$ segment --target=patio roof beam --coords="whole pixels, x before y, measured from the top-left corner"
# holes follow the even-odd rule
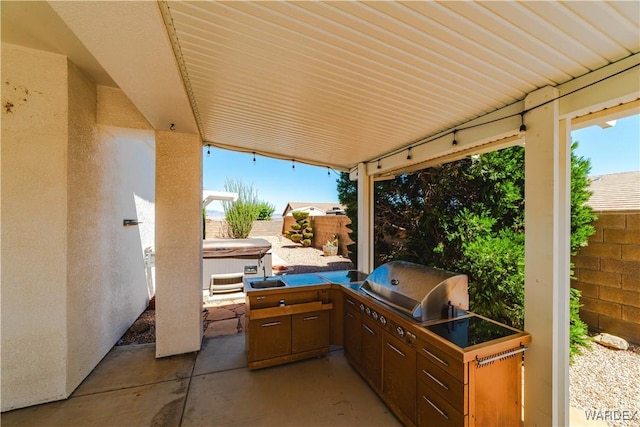
[[[558,96],[560,97],[559,116],[563,118],[572,118],[630,102],[640,98],[640,54],[635,54],[622,60],[565,83],[558,87]]]
[[[366,174],[378,177],[388,175],[392,175],[400,170],[404,172],[419,170],[425,168],[424,164],[445,156],[450,156],[460,153],[470,152],[477,148],[493,144],[509,138],[510,145],[516,145],[522,142],[519,138],[513,139],[514,136],[518,136],[521,123],[520,113],[524,110],[524,103],[520,101],[465,123],[457,128],[447,130],[438,137],[428,138],[416,142],[403,149],[372,160],[366,163]],[[454,146],[454,130],[456,143]]]

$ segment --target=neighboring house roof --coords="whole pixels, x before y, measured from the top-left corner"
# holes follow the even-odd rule
[[[344,211],[347,207],[339,203],[331,202],[289,202],[286,207],[282,215],[285,216],[289,212],[293,210],[304,208],[313,208],[321,210],[324,212],[327,212],[337,208]]]
[[[627,172],[603,175],[589,177],[591,182],[590,189],[593,193],[588,203],[595,211],[618,210],[640,210],[640,171]]]

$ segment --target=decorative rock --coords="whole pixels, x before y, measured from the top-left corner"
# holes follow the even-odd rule
[[[150,324],[146,321],[142,319],[137,319],[129,329],[131,332],[139,334],[147,331],[151,328],[151,324]]]
[[[621,350],[628,350],[629,346],[628,342],[622,338],[612,335],[605,333],[600,334],[592,338],[597,343],[607,347],[616,349]]]

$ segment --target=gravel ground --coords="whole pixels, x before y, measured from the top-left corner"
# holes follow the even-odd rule
[[[590,350],[584,350],[582,355],[575,357],[574,362],[570,367],[570,405],[588,415],[602,410],[601,415],[609,426],[618,426],[631,427],[640,426],[640,347],[631,345],[628,351],[615,350],[593,343]],[[617,418],[617,420],[606,419],[608,415],[603,411],[613,411],[607,418]]]
[[[321,249],[317,249],[309,247],[305,248],[300,246],[281,236],[268,236],[262,237],[272,243],[272,251],[279,257],[286,262],[286,266],[288,267],[287,274],[292,274],[322,271],[332,271],[353,269],[354,267],[349,258],[340,255],[336,256],[325,257]]]

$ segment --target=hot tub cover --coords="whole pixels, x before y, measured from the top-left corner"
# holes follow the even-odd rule
[[[253,256],[255,257],[262,256],[271,249],[271,243],[265,239],[255,238],[249,239],[208,239],[203,241],[203,258],[230,258],[244,256]]]

